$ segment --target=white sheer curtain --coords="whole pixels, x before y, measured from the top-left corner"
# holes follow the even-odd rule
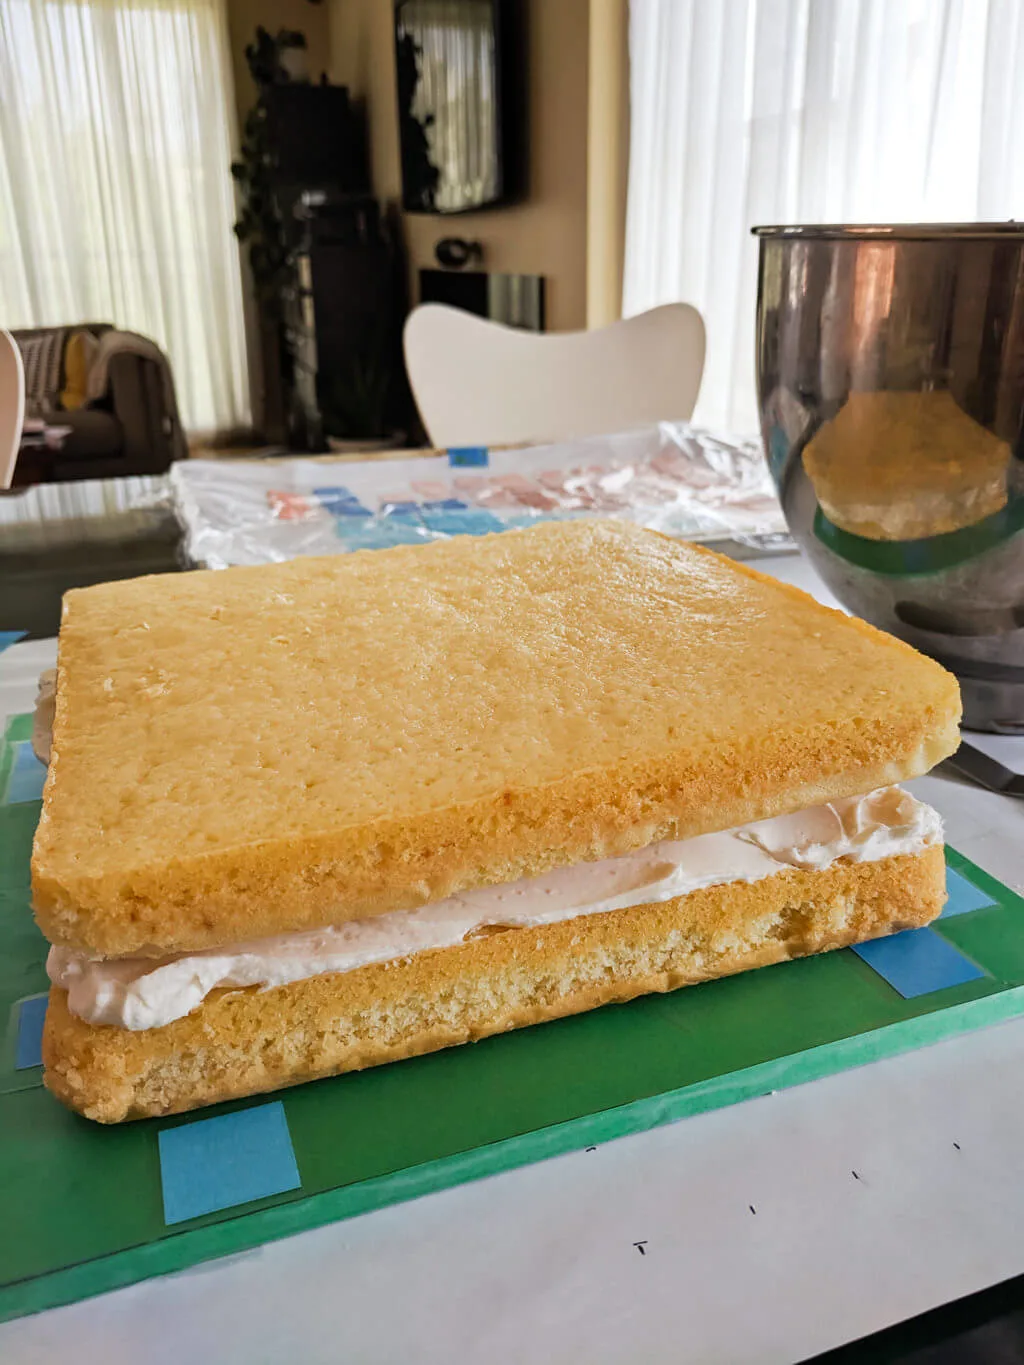
[[[1024,214],[1024,0],[632,0],[630,30],[632,120],[623,306],[626,315],[679,298],[702,310],[708,327],[707,367],[695,419],[747,432],[757,430],[753,343],[758,249],[748,230],[757,223],[999,220]]]
[[[232,95],[223,0],[0,0],[0,324],[11,327],[106,320],[151,337],[169,353],[184,423],[192,430],[223,428],[248,420],[249,404],[239,252],[231,231],[235,212],[229,166],[232,150]]]

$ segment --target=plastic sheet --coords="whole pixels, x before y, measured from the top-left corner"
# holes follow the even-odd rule
[[[759,443],[726,438],[682,424],[666,424],[636,432],[516,450],[461,450],[404,459],[351,462],[311,459],[182,462],[173,468],[171,481],[191,560],[212,568],[437,540],[460,534],[484,534],[552,519],[616,515],[671,535],[706,542],[730,542],[755,553],[792,548]]]

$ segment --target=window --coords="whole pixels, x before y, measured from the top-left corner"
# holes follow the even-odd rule
[[[1024,0],[632,0],[630,40],[632,118],[624,298],[627,315],[677,298],[699,306],[707,323],[709,352],[696,420],[748,433],[757,429],[754,364],[757,247],[748,230],[756,223],[975,221],[1024,217],[1024,160],[1019,150],[1024,111]]]
[[[0,321],[8,327],[108,321],[150,337],[170,355],[183,421],[192,430],[223,428],[248,421],[248,392],[239,252],[232,231],[235,209],[230,175],[232,112],[225,20],[219,0],[0,0]]]

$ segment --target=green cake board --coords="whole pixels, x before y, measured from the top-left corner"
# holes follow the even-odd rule
[[[56,1306],[373,1209],[822,1076],[1024,1013],[1024,901],[951,850],[947,856],[969,898],[988,905],[938,921],[934,932],[986,972],[978,979],[906,999],[852,950],[796,961],[524,1030],[432,1055],[174,1118],[104,1128],[68,1112],[42,1088],[40,1066],[17,1069],[19,1015],[24,1001],[45,991],[45,945],[32,920],[29,905],[29,851],[40,803],[34,799],[0,805],[0,1019],[7,1027],[0,1039],[0,1320]],[[170,1224],[166,1223],[161,1158],[176,1128],[267,1106],[283,1109],[284,1142],[290,1136],[299,1187]],[[204,1183],[203,1151],[186,1142],[196,1182]],[[16,717],[7,739],[24,742],[25,720]],[[12,764],[0,760],[0,804]]]

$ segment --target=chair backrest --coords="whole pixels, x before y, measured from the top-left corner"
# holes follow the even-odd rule
[[[22,358],[19,348],[8,332],[0,330],[0,489],[10,488],[18,455],[24,419],[24,376]]]
[[[689,304],[668,304],[590,332],[547,334],[511,328],[444,305],[424,304],[410,314],[404,330],[404,349],[411,386],[431,442],[438,446],[518,444],[624,431],[659,422],[690,418],[702,380],[706,333],[700,313]]]

